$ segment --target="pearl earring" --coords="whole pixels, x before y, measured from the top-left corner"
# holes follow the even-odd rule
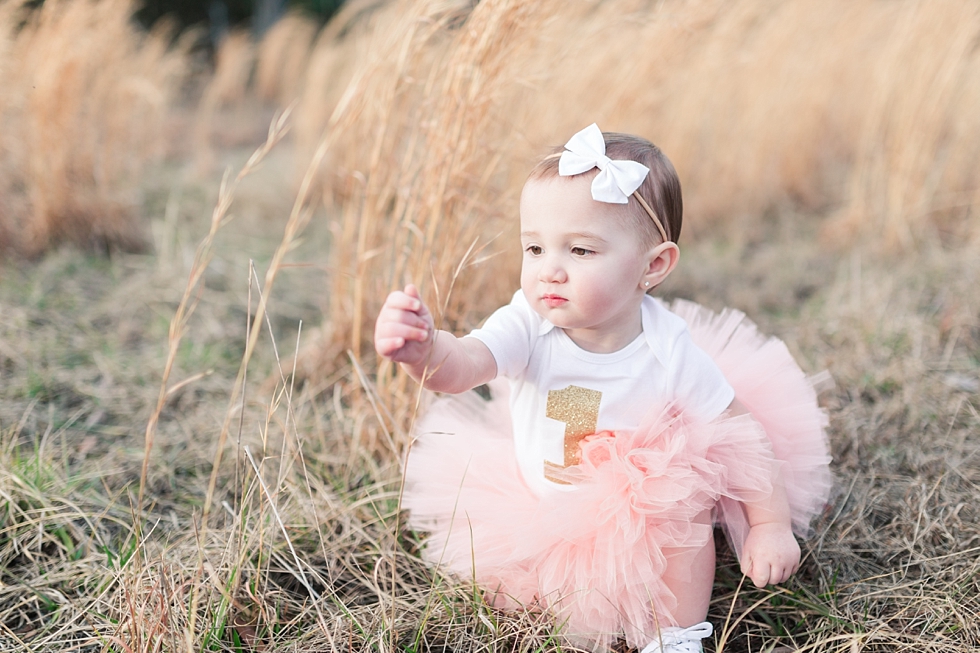
[[[644,283],[644,287],[648,287],[650,286],[650,282],[648,281]]]

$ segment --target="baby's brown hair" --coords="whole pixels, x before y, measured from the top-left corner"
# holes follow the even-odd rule
[[[644,165],[651,170],[634,194],[639,194],[660,220],[669,241],[678,242],[682,224],[683,205],[680,181],[672,164],[659,148],[646,139],[628,134],[609,132],[602,132],[606,150],[605,155],[614,160],[632,160]],[[631,195],[627,204],[631,222],[641,234],[644,245],[654,245],[662,240],[659,230],[651,217],[641,205],[637,198]],[[528,181],[554,178],[559,176],[559,156],[564,150],[564,146],[555,148],[533,168],[528,177]],[[599,173],[597,168],[581,174],[594,176]]]

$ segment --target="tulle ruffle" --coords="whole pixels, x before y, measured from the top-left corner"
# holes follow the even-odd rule
[[[777,459],[781,461],[781,472],[790,508],[795,533],[804,539],[812,535],[811,522],[823,509],[829,498],[832,482],[829,449],[826,433],[827,416],[817,403],[817,390],[833,384],[827,372],[808,378],[780,339],[760,335],[756,326],[739,311],[728,308],[717,314],[693,302],[677,299],[668,308],[687,322],[693,341],[713,359],[735,390],[737,398],[763,426]],[[743,509],[731,501],[723,500],[718,505],[720,520],[738,556],[749,529]]]
[[[583,441],[581,463],[562,472],[561,478],[575,488],[536,495],[521,479],[509,431],[506,396],[485,403],[475,395],[447,399],[434,405],[419,430],[422,434],[411,454],[406,481],[405,504],[413,527],[430,532],[425,558],[447,571],[479,583],[498,607],[537,606],[551,611],[572,640],[602,647],[623,636],[633,646],[643,646],[656,635],[659,625],[672,625],[676,600],[662,579],[669,557],[693,556],[710,541],[712,526],[701,519],[723,497],[735,502],[763,500],[770,495],[775,462],[763,430],[748,416],[720,419],[707,424],[693,422],[669,405],[653,411],[636,431],[601,432]]]

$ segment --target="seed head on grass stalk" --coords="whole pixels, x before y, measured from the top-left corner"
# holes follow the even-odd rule
[[[544,16],[523,2],[496,0],[471,7],[463,3],[399,2],[403,20],[387,23],[388,31],[375,34],[371,56],[348,88],[356,90],[338,118],[344,148],[331,157],[357,181],[346,187],[332,252],[331,328],[336,337],[343,337],[353,354],[371,360],[366,344],[381,298],[410,279],[422,285],[425,298],[445,308],[441,317],[450,329],[467,319],[478,299],[473,292],[461,291],[436,299],[435,286],[446,290],[453,282],[467,290],[483,285],[480,296],[503,296],[509,275],[496,275],[485,267],[468,267],[460,275],[457,265],[475,240],[482,247],[501,233],[508,203],[513,207],[514,192],[501,194],[497,174],[502,151],[519,137],[493,111],[518,60],[513,49],[533,37],[534,25]],[[382,367],[377,378],[378,393],[402,431],[415,402],[415,387],[390,367]],[[360,134],[356,148],[352,149],[351,134]]]
[[[224,449],[230,430],[235,408],[242,390],[247,368],[261,332],[261,322],[265,317],[269,298],[286,256],[293,248],[312,215],[313,207],[310,202],[310,192],[316,172],[332,141],[329,132],[321,141],[320,145],[310,164],[302,183],[285,226],[283,237],[275,251],[267,271],[257,307],[248,331],[248,338],[237,376],[231,390],[228,405],[219,434],[202,513],[200,527],[202,540],[208,535],[209,519]],[[269,149],[282,136],[288,116],[288,111],[271,125],[267,145]],[[188,632],[188,642],[193,640],[197,607],[200,593],[195,582],[190,604],[190,618]],[[199,547],[198,574],[203,568],[204,548]],[[254,164],[268,148],[264,147],[256,153]],[[321,618],[321,627],[328,633]],[[214,239],[210,234],[205,243]],[[154,415],[159,416],[159,410]]]
[[[144,456],[141,470],[136,523],[140,523],[150,458],[157,426],[168,397],[175,391],[195,379],[182,381],[171,387],[170,377],[188,322],[200,299],[203,277],[214,254],[215,239],[219,230],[232,219],[229,213],[234,197],[234,193],[241,181],[251,173],[268,153],[283,137],[287,130],[289,114],[288,109],[278,116],[271,124],[266,142],[256,150],[234,178],[226,174],[221,184],[217,203],[213,211],[208,232],[196,250],[185,289],[170,324],[168,336],[168,349],[156,405],[148,420],[145,435]]]

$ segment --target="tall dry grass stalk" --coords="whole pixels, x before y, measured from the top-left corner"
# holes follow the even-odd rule
[[[25,213],[23,197],[15,198],[8,190],[11,185],[11,175],[16,172],[16,156],[12,154],[19,142],[7,130],[0,130],[0,252],[14,248],[18,233],[15,222],[9,216]],[[12,3],[5,3],[0,6],[0,87],[5,88],[13,76],[13,67],[10,60],[15,34],[17,7]],[[8,115],[13,99],[8,92],[0,92],[0,117]]]
[[[641,133],[660,145],[676,164],[686,191],[687,237],[720,222],[738,220],[754,231],[767,210],[786,206],[826,216],[825,237],[842,243],[860,237],[886,246],[913,248],[922,240],[964,241],[980,236],[980,178],[980,53],[972,45],[980,34],[980,12],[973,2],[950,0],[941,3],[801,0],[774,5],[753,0],[695,2],[687,0],[560,3],[553,0],[529,3],[403,0],[366,13],[334,38],[317,40],[297,118],[299,142],[315,142],[331,119],[335,138],[325,182],[343,217],[336,224],[330,315],[334,346],[369,356],[370,325],[386,292],[410,280],[422,283],[451,328],[466,328],[485,316],[515,287],[516,257],[506,257],[456,273],[474,242],[481,253],[513,250],[518,192],[535,157],[594,120],[605,129]],[[343,96],[333,84],[344,77],[350,79]]]
[[[515,135],[497,114],[497,105],[511,85],[511,75],[521,58],[513,48],[528,41],[528,26],[542,19],[528,3],[496,0],[473,6],[462,2],[399,2],[389,11],[374,14],[373,30],[353,39],[368,58],[357,70],[331,120],[333,187],[341,201],[341,218],[336,225],[333,265],[336,275],[330,305],[330,328],[340,335],[338,343],[360,355],[366,346],[377,306],[389,289],[414,279],[447,325],[470,320],[475,298],[454,291],[455,282],[464,277],[470,288],[480,287],[489,295],[501,296],[509,282],[484,265],[468,269],[503,227],[506,203],[500,202],[497,164]],[[414,406],[403,379],[384,368],[379,375],[383,398],[401,398],[388,408],[401,425]]]
[[[225,36],[219,44],[215,57],[214,70],[206,84],[194,118],[194,153],[197,167],[200,172],[208,171],[215,165],[214,133],[222,118],[221,111],[229,106],[241,106],[248,96],[255,62],[255,45],[250,34],[244,30],[236,30]]]
[[[275,103],[283,107],[287,106],[299,97],[307,65],[310,60],[310,51],[317,32],[317,26],[315,22],[298,13],[290,13],[278,21],[264,36],[259,44],[256,57],[255,86],[256,93],[261,99]]]
[[[0,153],[0,245],[30,255],[42,251],[55,242],[69,240],[87,246],[133,249],[143,246],[143,234],[136,217],[141,179],[147,164],[160,156],[164,142],[163,123],[186,70],[185,51],[170,48],[170,32],[165,29],[142,35],[130,20],[135,8],[132,0],[55,0],[31,10],[24,1],[6,2],[0,8],[0,118],[3,124]]]
[[[255,45],[250,34],[244,30],[235,30],[222,39],[215,55],[214,73],[209,81],[202,100],[203,108],[207,109],[242,103],[245,99],[249,88],[256,56]]]
[[[229,214],[235,191],[243,179],[254,171],[273,147],[281,140],[287,129],[288,113],[276,117],[270,126],[266,142],[254,152],[235,176],[226,175],[219,190],[218,200],[212,214],[208,232],[196,250],[187,283],[169,327],[168,338],[168,351],[156,404],[148,419],[144,439],[144,454],[136,506],[142,508],[151,456],[158,423],[168,398],[183,387],[205,376],[203,372],[171,385],[170,379],[183,337],[186,333],[189,320],[199,302],[205,273],[214,255],[215,239],[219,230],[232,219]],[[221,451],[226,433],[222,432],[221,444],[215,460],[220,461]],[[247,356],[241,372],[243,379],[248,360]],[[236,393],[240,385],[237,381],[232,391]],[[205,514],[210,510],[209,504],[205,508]],[[264,311],[264,305],[257,321]]]

